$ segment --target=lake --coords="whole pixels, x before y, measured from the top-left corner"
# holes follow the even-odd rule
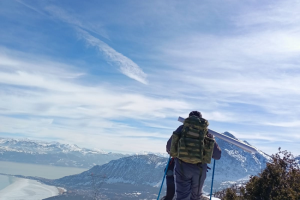
[[[0,173],[10,174],[14,175],[35,176],[41,177],[49,179],[55,179],[70,175],[77,174],[87,170],[89,169],[80,168],[68,167],[62,167],[45,165],[29,164],[22,163],[10,162],[0,161]]]
[[[41,177],[49,179],[55,179],[70,175],[77,174],[87,170],[89,169],[80,168],[66,167],[61,167],[45,165],[28,164],[11,162],[0,161],[0,173],[2,173],[14,175],[35,176]],[[6,176],[0,175],[0,190],[4,189],[4,188],[13,183],[19,179],[12,176]]]

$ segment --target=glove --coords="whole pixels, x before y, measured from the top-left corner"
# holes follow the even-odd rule
[[[214,135],[213,135],[209,133],[207,133],[207,137],[214,139]]]

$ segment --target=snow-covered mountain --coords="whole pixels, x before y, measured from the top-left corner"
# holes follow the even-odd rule
[[[100,165],[108,162],[112,160],[118,159],[126,156],[127,155],[113,153],[109,153],[99,150],[94,150],[83,148],[78,147],[77,145],[67,144],[63,144],[56,142],[49,142],[37,141],[26,139],[18,139],[0,138],[0,161],[22,162],[23,163],[40,164],[62,166],[89,168],[93,167],[95,165]]]
[[[216,161],[215,172],[215,178],[220,184],[220,188],[229,184],[233,184],[235,182],[240,182],[243,180],[248,180],[249,175],[255,175],[261,172],[265,167],[267,162],[270,161],[270,157],[263,152],[258,150],[258,153],[252,154],[245,151],[236,146],[218,138],[216,138],[216,141],[219,145],[222,150],[222,156],[220,160]],[[232,134],[228,132],[224,132],[224,134],[235,139],[239,139]],[[209,184],[210,183],[211,177],[211,173],[209,173],[207,178]],[[250,145],[247,141],[240,141]],[[210,164],[211,169],[213,164]]]
[[[77,175],[68,176],[55,180],[54,184],[66,186],[72,188],[78,188],[91,187],[93,183],[92,180],[93,175],[98,182],[103,182],[111,184],[116,183],[127,183],[137,185],[158,186],[161,179],[163,175],[163,171],[167,161],[167,159],[159,156],[149,154],[147,155],[139,155],[126,157],[116,160],[111,161],[108,163],[101,166],[95,166],[89,170]]]
[[[296,157],[295,158],[295,159],[298,163],[300,167],[300,155]]]
[[[76,152],[82,154],[107,154],[106,152],[99,150],[94,150],[83,148],[78,147],[77,145],[69,144],[63,144],[56,142],[50,142],[38,141],[27,139],[18,139],[4,138],[0,138],[0,148],[4,150],[28,153],[36,154],[34,153],[43,154],[52,154],[64,152],[65,153],[74,153]]]
[[[132,185],[132,189],[138,186],[145,186],[152,187],[159,186],[163,176],[163,172],[168,159],[164,157],[149,154],[147,155],[138,155],[117,159],[101,166],[95,166],[89,170],[77,175],[69,176],[58,179],[53,182],[53,184],[64,187],[73,189],[80,188],[91,188],[96,184],[101,184],[105,183],[106,185],[123,184]],[[250,175],[257,175],[265,166],[269,158],[261,151],[255,154],[251,154],[222,140],[216,139],[222,150],[222,158],[216,162],[216,166],[214,186],[215,190],[223,188],[237,182],[241,182],[248,179]],[[208,192],[210,187],[212,169],[208,173],[204,190]],[[226,135],[235,138],[232,134],[225,132]]]
[[[95,166],[89,170],[77,175],[68,176],[54,180],[50,180],[40,179],[39,181],[52,185],[59,186],[66,188],[70,193],[78,195],[86,195],[92,197],[97,194],[98,199],[118,199],[122,200],[137,199],[155,199],[159,189],[160,188],[152,186],[158,186],[163,174],[163,170],[165,166],[167,158],[161,157],[154,155],[149,154],[145,155],[135,155],[114,160],[101,166]]]

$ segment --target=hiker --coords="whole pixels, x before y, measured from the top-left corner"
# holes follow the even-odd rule
[[[213,135],[209,134],[207,128],[209,124],[207,120],[203,118],[200,112],[196,111],[192,111],[187,119],[185,119],[184,124],[178,127],[169,140],[167,144],[167,151],[173,158],[175,165],[173,173],[174,174],[175,192],[175,200],[210,200],[203,195],[203,187],[207,171],[207,163],[211,163],[211,157],[218,161],[221,157],[221,149],[215,141]],[[167,175],[167,193],[172,190],[168,188],[174,187],[170,184],[168,184],[168,177]]]

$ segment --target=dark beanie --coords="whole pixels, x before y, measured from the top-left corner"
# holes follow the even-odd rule
[[[189,113],[189,117],[192,116],[196,116],[202,118],[202,116],[201,112],[197,111],[193,111]]]

